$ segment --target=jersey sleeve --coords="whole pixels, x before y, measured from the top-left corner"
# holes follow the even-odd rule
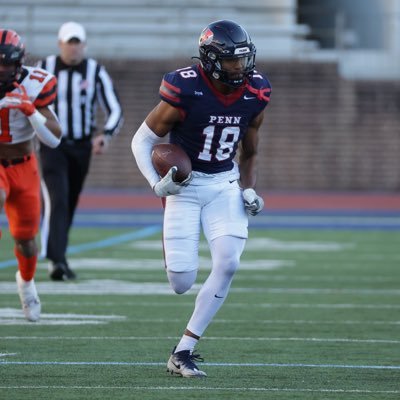
[[[57,93],[57,80],[55,76],[52,76],[44,85],[42,89],[37,97],[34,102],[35,107],[40,108],[46,107],[52,104],[54,101],[56,97]]]
[[[163,100],[175,107],[182,107],[182,91],[178,77],[176,72],[165,74],[162,80],[159,91],[159,94],[162,100]]]
[[[269,104],[271,96],[272,90],[271,84],[268,79],[259,73],[255,72],[252,78],[246,86],[247,91],[256,97],[261,108],[263,109]]]

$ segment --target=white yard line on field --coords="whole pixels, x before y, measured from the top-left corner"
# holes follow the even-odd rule
[[[37,282],[36,286],[39,293],[58,296],[62,294],[74,296],[79,295],[96,295],[101,294],[132,295],[136,294],[149,295],[174,295],[169,283],[143,282],[138,283],[129,281],[112,279],[92,279],[60,286],[59,282]],[[301,287],[295,288],[277,287],[263,288],[241,287],[233,287],[229,290],[231,294],[240,293],[262,294],[311,295],[343,295],[384,296],[400,296],[400,289],[369,289],[347,288],[312,288]],[[0,282],[0,294],[14,294],[16,290],[15,287],[15,282]],[[188,293],[197,293],[201,286],[200,284],[194,284]]]
[[[142,258],[138,259],[94,258],[70,258],[69,263],[74,270],[114,271],[164,271],[165,265],[161,253],[159,258],[147,259]],[[260,271],[273,270],[288,267],[294,267],[296,263],[292,260],[279,260],[261,258],[263,259],[243,260],[241,261],[240,270],[247,270]],[[212,263],[210,257],[199,257],[199,262],[201,266],[201,270],[210,270]],[[41,262],[37,265],[39,269],[48,270],[48,263]]]
[[[269,367],[304,368],[322,368],[345,369],[356,369],[379,370],[400,370],[400,365],[357,365],[335,364],[316,364],[294,363],[203,363],[204,366],[215,367]],[[96,361],[0,361],[0,366],[7,365],[73,365],[77,366],[82,365],[111,366],[163,366],[167,363],[163,362],[114,362],[110,361],[106,362]]]
[[[47,389],[51,390],[55,389],[78,390],[129,390],[152,391],[206,391],[210,392],[215,391],[221,392],[225,391],[234,392],[271,392],[314,393],[365,394],[396,394],[400,393],[400,390],[379,390],[357,389],[340,389],[318,388],[279,388],[257,387],[220,387],[178,386],[103,386],[51,386],[39,385],[35,386],[31,385],[14,386],[0,386],[0,389],[24,389],[22,390],[29,389],[35,390]]]
[[[375,344],[393,344],[397,345],[400,344],[400,340],[384,339],[367,339],[331,338],[299,337],[212,337],[202,336],[202,341],[214,340],[229,341],[292,341],[315,342],[329,342],[352,343]],[[147,340],[151,341],[166,340],[176,340],[181,338],[179,337],[163,336],[152,337],[154,336],[120,336],[69,336],[0,336],[0,339],[5,340],[73,340],[90,340],[133,341],[142,341]]]
[[[255,308],[259,307],[264,308],[303,308],[340,309],[395,309],[393,310],[400,309],[400,304],[363,304],[341,303],[331,304],[299,303],[253,303],[255,304],[229,302],[229,299],[224,305],[224,307],[239,308],[246,308],[250,307]],[[134,304],[138,307],[172,307],[171,303],[166,301],[160,302],[154,301],[138,301],[135,299]],[[114,302],[108,300],[101,303],[103,307],[112,307],[116,305],[121,306],[132,305],[132,301],[125,302],[119,300]],[[68,306],[91,306],[98,305],[98,302],[88,301],[83,300],[78,302],[74,301],[68,301]],[[172,304],[174,308],[179,307],[193,307],[193,302],[180,302]],[[61,300],[53,299],[52,304],[65,305],[65,300]]]
[[[95,325],[106,324],[115,321],[122,321],[126,320],[126,317],[121,315],[97,315],[93,314],[53,313],[42,313],[40,321],[35,324],[36,326],[43,325]],[[26,320],[21,309],[11,308],[0,308],[0,325],[30,325],[31,323]]]
[[[276,320],[272,319],[268,320],[246,320],[224,319],[216,319],[212,322],[222,324],[226,323],[253,324],[296,324],[303,325],[301,324],[310,325],[400,325],[400,320],[392,321],[366,320],[362,321],[356,320],[330,320],[326,321],[322,320]],[[151,321],[143,320],[142,322],[158,322],[157,320]],[[162,322],[167,322],[170,321],[166,319]]]
[[[361,321],[357,320],[330,320],[326,321],[322,320],[276,320],[272,319],[266,320],[247,320],[225,319],[215,319],[212,323],[217,324],[261,324],[276,325],[280,324],[307,325],[368,325],[385,326],[383,325],[395,326],[400,325],[400,321],[390,321],[368,320]],[[64,321],[67,324],[88,324],[103,323],[99,320],[107,320],[107,317],[92,315],[87,318],[76,316],[73,314],[50,314],[42,313],[40,322],[36,325],[43,324],[60,324],[60,321]],[[182,318],[129,318],[130,322],[141,323],[152,323],[156,324],[177,323],[184,323],[186,320]],[[0,324],[11,324],[16,323],[17,318],[24,318],[20,310],[14,309],[14,315],[3,315],[3,309],[0,308]],[[118,320],[118,318],[110,316],[109,319]],[[120,320],[127,319],[124,317],[119,317]]]
[[[371,295],[378,296],[385,295],[400,296],[400,289],[369,289],[347,288],[243,288],[235,287],[230,290],[233,293],[274,293],[311,295],[330,294],[357,295]]]
[[[265,308],[306,308],[329,309],[400,309],[400,304],[357,304],[347,303],[325,304],[293,303],[260,303],[258,306]],[[232,306],[243,307],[249,307],[249,305],[240,305],[240,303],[237,303]],[[255,308],[257,305],[254,305]]]

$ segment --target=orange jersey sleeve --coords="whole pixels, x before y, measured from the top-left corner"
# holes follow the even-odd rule
[[[53,76],[44,86],[34,102],[35,107],[39,108],[44,107],[46,107],[53,103],[56,97],[57,93],[57,80],[55,76]]]

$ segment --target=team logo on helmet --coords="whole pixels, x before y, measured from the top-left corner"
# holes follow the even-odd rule
[[[242,48],[238,48],[234,50],[234,54],[237,55],[246,53],[250,53],[250,49],[248,47],[244,47]]]
[[[201,34],[199,40],[199,45],[209,45],[213,40],[214,35],[212,31],[208,28],[206,28]]]

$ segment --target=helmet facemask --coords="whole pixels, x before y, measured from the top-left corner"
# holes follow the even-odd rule
[[[230,56],[226,57],[216,56],[215,53],[210,52],[208,57],[215,60],[213,64],[213,72],[210,71],[211,75],[214,79],[218,80],[225,84],[229,86],[236,87],[242,86],[245,80],[251,78],[254,70],[255,64],[255,52],[249,52],[249,54],[232,57]],[[240,70],[234,70],[228,69],[223,65],[230,64],[230,63],[235,64],[239,63],[241,68]]]

